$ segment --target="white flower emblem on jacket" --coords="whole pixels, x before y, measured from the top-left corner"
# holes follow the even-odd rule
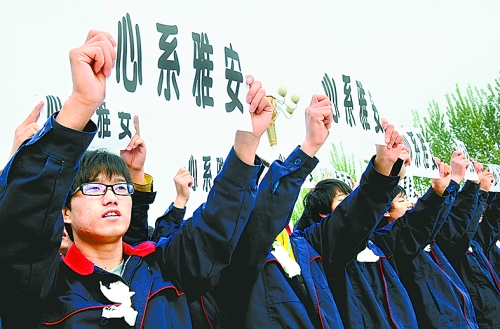
[[[281,265],[288,276],[290,278],[301,274],[301,269],[297,262],[292,259],[287,252],[279,243],[275,241],[274,245],[273,243],[274,250],[271,251],[271,253],[277,260]]]
[[[128,289],[130,288],[121,281],[109,283],[109,288],[104,285],[100,281],[100,289],[104,296],[111,301],[115,303],[121,304],[117,306],[114,305],[103,309],[102,316],[106,318],[123,318],[130,326],[134,326],[135,322],[138,312],[133,309],[132,305],[131,296],[136,293]]]

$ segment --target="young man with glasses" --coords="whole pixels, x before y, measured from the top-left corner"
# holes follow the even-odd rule
[[[96,132],[96,125],[89,120],[104,98],[106,78],[110,76],[116,54],[116,43],[108,33],[91,30],[84,45],[71,51],[70,58],[74,90],[59,113],[53,115],[35,135],[21,145],[0,175],[0,273],[0,311],[3,328],[99,328],[104,325],[113,328],[191,328],[188,303],[210,289],[217,281],[220,270],[227,266],[248,219],[255,198],[257,177],[262,165],[254,156],[260,139],[271,121],[272,107],[259,83],[248,76],[246,81],[250,86],[247,98],[252,120],[253,132],[236,132],[235,141],[222,170],[215,179],[206,203],[195,211],[192,218],[169,238],[158,243],[146,242],[133,247],[123,242],[123,237],[129,226],[132,208],[132,180],[126,165],[118,155],[97,151],[83,155]],[[60,257],[59,250],[64,224],[71,226],[74,242],[64,257]]]

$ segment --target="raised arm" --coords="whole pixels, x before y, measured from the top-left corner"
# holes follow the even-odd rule
[[[493,178],[492,174],[486,170],[482,170],[484,171],[480,171],[478,175],[480,183],[480,188],[478,193],[477,202],[474,208],[474,212],[467,226],[463,235],[459,238],[455,242],[452,247],[446,250],[443,250],[448,258],[452,258],[456,255],[461,255],[467,251],[478,230],[480,220],[482,216],[484,209],[484,205],[486,201],[488,196],[488,192],[491,185],[491,181]]]
[[[221,270],[229,264],[234,250],[246,224],[255,200],[257,176],[261,168],[260,161],[256,161],[255,154],[261,136],[266,130],[271,120],[272,112],[272,106],[260,84],[247,77],[250,87],[247,100],[250,104],[253,132],[236,131],[234,146],[226,159],[222,170],[214,180],[213,185],[206,202],[195,211],[192,218],[185,221],[178,230],[167,239],[161,239],[158,244],[158,248],[162,249],[162,257],[165,264],[163,270],[164,276],[175,283],[177,287],[186,292],[189,298],[196,298],[208,290],[217,280]]]
[[[330,277],[334,276],[340,270],[365,247],[368,239],[390,204],[390,195],[394,187],[399,181],[399,173],[404,162],[399,158],[402,148],[402,136],[390,125],[385,121],[383,125],[386,130],[386,146],[377,145],[377,152],[368,165],[359,182],[359,186],[337,206],[331,215],[297,234],[304,236],[321,255],[325,269]]]
[[[383,250],[386,255],[402,256],[412,258],[416,256],[426,245],[430,243],[437,228],[446,217],[450,208],[448,207],[444,208],[445,204],[451,205],[451,196],[456,194],[459,187],[458,183],[451,179],[452,175],[452,167],[464,174],[465,174],[466,162],[461,161],[461,157],[458,153],[454,153],[451,160],[451,167],[437,159],[437,162],[439,167],[440,177],[432,180],[432,185],[427,192],[419,199],[414,207],[392,223],[381,229],[375,232],[371,239],[375,244]],[[464,177],[454,176],[459,181]]]
[[[301,146],[296,148],[284,162],[277,160],[273,162],[259,186],[257,198],[247,225],[237,246],[230,265],[222,272],[220,284],[216,288],[221,306],[227,310],[240,310],[245,308],[236,306],[237,303],[247,302],[243,296],[248,292],[265,263],[266,258],[276,237],[288,223],[302,184],[315,167],[318,161],[314,156],[325,141],[328,136],[331,122],[331,104],[326,95],[314,95],[310,105],[306,110],[306,137]],[[238,315],[232,314],[227,314],[233,317]]]
[[[40,128],[37,123],[36,123],[40,116],[40,111],[43,106],[44,102],[40,101],[34,108],[27,118],[16,128],[12,148],[9,157],[10,159],[15,153],[21,144],[27,139],[32,137]]]
[[[174,181],[176,189],[176,197],[174,201],[163,215],[157,218],[151,240],[157,242],[163,237],[167,238],[177,230],[182,223],[187,209],[185,208],[190,196],[190,188],[193,184],[193,178],[187,169],[181,167],[174,177]]]
[[[483,249],[487,255],[495,245],[500,237],[500,198],[497,192],[489,192],[487,203],[486,201],[484,208],[483,216],[478,228],[476,235],[474,239],[479,242]]]
[[[84,46],[70,51],[70,57],[73,80],[73,91],[71,97],[63,106],[60,112],[49,119],[31,140],[21,145],[0,176],[0,190],[2,195],[0,203],[0,269],[2,273],[2,281],[0,285],[0,294],[4,324],[8,327],[16,327],[16,320],[10,317],[17,315],[20,308],[27,306],[30,310],[30,318],[37,320],[43,307],[43,302],[50,292],[60,256],[58,252],[62,237],[63,225],[61,210],[79,167],[79,161],[92,139],[96,131],[96,125],[88,121],[104,98],[105,77],[109,75],[114,58],[114,42],[108,34],[91,31]]]
[[[449,213],[446,219],[435,238],[436,241],[442,250],[447,250],[453,247],[456,242],[464,235],[471,220],[475,212],[479,195],[479,181],[475,182],[467,180],[461,190],[453,201],[453,203]],[[462,168],[452,168],[452,178],[456,183],[460,183],[465,176],[465,173],[462,177]],[[455,153],[459,152],[461,158],[461,162],[467,163],[466,168],[468,167],[468,161],[462,152],[456,151]],[[475,169],[478,174],[480,173],[480,168],[478,163],[475,163]],[[457,172],[461,175],[457,177]]]
[[[130,172],[135,187],[135,191],[132,195],[132,209],[130,226],[123,237],[123,241],[129,244],[134,244],[148,240],[149,236],[148,215],[149,205],[154,202],[157,193],[153,191],[153,177],[145,173],[145,164],[147,149],[145,142],[141,137],[140,130],[139,118],[136,114],[134,117],[134,127],[136,132],[125,149],[120,151],[120,155],[126,164]]]

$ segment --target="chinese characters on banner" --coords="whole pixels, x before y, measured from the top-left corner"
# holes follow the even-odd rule
[[[332,104],[332,109],[333,119],[332,128],[336,130],[343,130],[349,134],[348,136],[354,136],[378,144],[385,145],[383,129],[381,123],[381,117],[377,108],[369,91],[365,89],[361,81],[355,79],[348,75],[343,74],[339,77],[334,77],[325,72],[322,81],[323,92],[328,96]]]
[[[222,169],[225,159],[222,155],[216,155],[208,151],[206,152],[198,152],[192,153],[186,161],[186,166],[193,178],[192,193],[191,191],[190,201],[194,204],[198,205],[206,201],[208,193],[213,185],[213,180]]]
[[[416,202],[419,197],[414,185],[413,176],[405,175],[403,179],[399,181],[399,185],[405,190],[407,198],[408,198],[411,203],[416,203]]]
[[[97,109],[92,118],[93,122],[97,125],[98,131],[89,148],[105,148],[117,150],[125,148],[128,144],[135,132],[133,121],[133,114],[125,111],[116,111],[107,107],[105,100]],[[37,124],[41,125],[53,114],[61,109],[64,102],[70,96],[63,96],[47,95],[43,98],[44,102],[44,106],[42,107],[40,117]]]
[[[417,129],[402,131],[404,145],[409,149],[410,159],[410,165],[406,167],[406,171],[409,176],[416,176],[432,178],[440,178],[439,169],[434,157],[428,144],[421,132]],[[448,161],[448,159],[443,159],[443,161]]]
[[[461,141],[457,139],[453,139],[456,145],[456,149],[462,152],[466,157],[469,163],[469,165],[466,171],[466,174],[464,178],[466,180],[478,180],[478,176],[476,172],[470,156],[466,148],[465,144]]]
[[[196,206],[205,201],[208,192],[213,185],[213,180],[222,167],[223,161],[233,143],[235,130],[252,130],[246,97],[248,87],[244,78],[245,58],[243,45],[213,26],[178,18],[172,13],[151,12],[118,4],[108,4],[106,15],[107,30],[111,32],[117,43],[117,56],[115,70],[108,81],[106,103],[111,118],[119,112],[132,112],[139,115],[142,129],[148,129],[143,123],[153,122],[157,124],[163,121],[165,129],[153,133],[154,138],[164,140],[165,150],[161,150],[163,167],[173,174],[181,166],[188,168],[194,179],[189,203]]]
[[[109,29],[117,40],[117,56],[114,76],[108,81],[106,102],[111,109],[132,108],[141,116],[154,116],[162,120],[180,123],[184,122],[189,123],[191,129],[201,134],[210,132],[212,128],[209,123],[223,123],[234,129],[251,130],[251,123],[246,100],[247,87],[243,72],[244,63],[241,49],[229,37],[214,28],[179,19],[169,13],[164,14],[116,5],[108,8],[106,20]]]

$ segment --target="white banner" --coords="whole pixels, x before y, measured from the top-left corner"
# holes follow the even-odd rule
[[[473,180],[478,181],[479,179],[472,161],[470,156],[466,148],[465,144],[461,141],[457,139],[453,139],[456,145],[456,149],[462,152],[466,157],[469,163],[464,179],[469,180]]]
[[[381,125],[381,121],[382,117],[379,112],[369,91],[363,86],[362,82],[347,74],[335,75],[325,73],[322,79],[322,85],[324,92],[332,102],[332,111],[333,117],[332,130],[339,133],[344,132],[348,138],[360,139],[376,143],[376,144],[385,145],[385,135]]]
[[[402,132],[404,145],[410,150],[410,157],[411,161],[410,165],[406,167],[406,171],[409,176],[416,176],[432,178],[440,178],[439,169],[428,143],[425,140],[423,135],[420,130],[416,129],[406,130]]]
[[[490,188],[490,192],[500,192],[500,165],[494,164],[487,164],[484,166],[488,167],[493,174],[494,180]]]

